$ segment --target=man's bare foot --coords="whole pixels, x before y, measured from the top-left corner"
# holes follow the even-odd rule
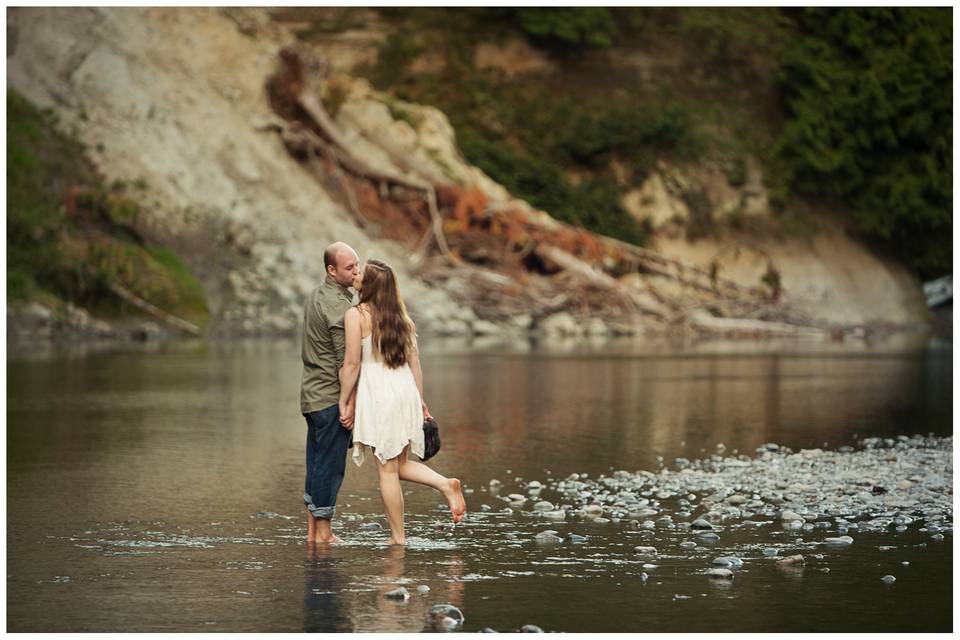
[[[319,543],[329,544],[333,544],[343,542],[340,538],[332,533],[328,535],[319,535],[319,534],[314,537],[314,542]]]
[[[448,489],[444,494],[447,499],[452,514],[453,522],[456,523],[460,522],[466,514],[466,506],[462,491],[461,482],[455,478],[449,479],[449,485]]]

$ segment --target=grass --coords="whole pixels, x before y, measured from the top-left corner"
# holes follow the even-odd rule
[[[58,132],[53,114],[39,110],[10,88],[7,93],[7,273],[8,303],[24,303],[34,299],[58,306],[69,301],[115,317],[135,312],[110,293],[110,283],[119,282],[137,295],[164,310],[202,325],[210,318],[203,290],[184,264],[170,249],[147,245],[136,227],[142,208],[126,184],[107,185],[84,158],[84,146],[70,136]],[[132,185],[133,190],[143,190],[139,181]]]

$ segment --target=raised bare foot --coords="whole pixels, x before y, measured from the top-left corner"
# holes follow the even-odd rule
[[[461,482],[455,478],[449,479],[449,486],[448,490],[445,494],[451,511],[453,522],[456,523],[460,522],[466,514],[466,505],[462,491]]]

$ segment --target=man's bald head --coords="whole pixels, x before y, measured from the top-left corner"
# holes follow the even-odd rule
[[[350,246],[343,242],[334,242],[324,250],[324,270],[342,286],[351,286],[354,278],[359,272],[359,259],[357,253]]]

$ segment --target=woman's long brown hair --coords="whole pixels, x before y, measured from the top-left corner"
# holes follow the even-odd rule
[[[372,259],[367,262],[364,270],[359,302],[366,305],[371,315],[372,325],[372,343],[383,364],[389,368],[395,369],[407,363],[413,348],[413,325],[400,295],[396,277],[391,267],[382,261]]]

